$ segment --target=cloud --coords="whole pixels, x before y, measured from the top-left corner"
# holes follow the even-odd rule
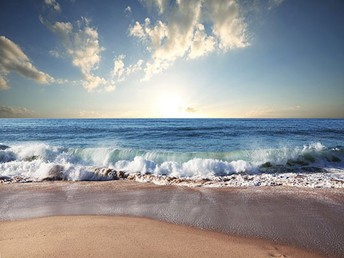
[[[114,64],[113,75],[119,79],[117,80],[123,80],[125,71],[124,64],[123,59],[124,61],[125,55],[121,55],[114,59]]]
[[[0,90],[4,90],[9,89],[9,87],[4,75],[0,75]]]
[[[0,89],[8,89],[9,87],[7,80],[7,75],[11,72],[15,72],[23,77],[31,79],[41,84],[48,84],[54,81],[54,78],[47,74],[39,70],[33,65],[31,61],[18,45],[13,42],[4,36],[0,36]]]
[[[127,15],[131,13],[132,11],[130,6],[127,6],[124,10],[124,11]]]
[[[168,6],[168,1],[166,0],[138,0],[145,5],[150,9],[153,7],[157,7],[158,10],[160,14],[164,13]]]
[[[116,88],[116,87],[115,83],[111,83],[113,84],[107,84],[109,85],[105,86],[105,90],[108,92],[111,92],[115,90]]]
[[[193,107],[186,107],[185,110],[185,112],[192,113],[194,113],[198,111]]]
[[[249,45],[247,38],[247,34],[246,29],[247,26],[240,12],[240,6],[236,0],[221,0],[213,1],[205,1],[204,4],[208,18],[212,24],[212,32],[217,39],[219,48],[225,51],[236,48],[241,48],[245,47]]]
[[[212,36],[207,36],[206,32],[205,31],[204,25],[200,24],[199,23],[196,27],[192,43],[190,48],[190,52],[188,57],[192,59],[200,57],[205,55],[208,53],[212,52],[215,48],[215,38]]]
[[[51,8],[55,11],[57,12],[61,12],[61,8],[58,2],[55,1],[57,0],[44,0],[44,2],[47,6]]]
[[[3,118],[14,118],[27,117],[31,117],[34,115],[34,111],[30,110],[26,108],[20,107],[6,106],[2,105],[1,107],[0,105],[0,117]]]
[[[98,32],[96,28],[92,26],[90,20],[84,17],[73,23],[68,21],[58,21],[52,22],[39,15],[39,20],[49,29],[60,38],[64,49],[63,51],[59,52],[55,50],[50,50],[49,54],[57,58],[67,56],[71,57],[73,66],[79,68],[84,80],[79,81],[71,81],[63,79],[56,80],[56,83],[63,84],[67,83],[80,84],[89,91],[92,91],[96,89],[102,89],[108,91],[113,91],[116,87],[116,82],[112,79],[105,78],[101,76],[96,75],[95,72],[97,70],[101,60],[101,53],[106,49],[100,45]],[[61,9],[58,3],[54,0],[45,0],[45,4],[49,6],[53,6],[56,11]],[[125,9],[129,11],[130,7]]]
[[[120,55],[114,59],[114,63],[113,74],[114,77],[118,82],[123,81],[132,74],[141,70],[142,70],[142,66],[144,61],[141,59],[137,61],[137,63],[130,65],[126,67],[124,63],[125,55]]]
[[[193,59],[201,57],[215,51],[227,52],[231,49],[247,47],[249,44],[247,37],[247,26],[241,13],[240,6],[236,0],[219,0],[215,1],[209,0],[177,0],[172,2],[160,0],[140,0],[148,8],[156,8],[158,12],[158,17],[154,24],[148,16],[143,22],[136,21],[133,25],[129,27],[129,35],[138,38],[142,44],[144,44],[151,55],[150,61],[146,62],[144,70],[145,74],[144,80],[150,79],[153,75],[161,72],[165,70],[179,58]]]
[[[50,55],[56,58],[59,58],[60,56],[59,52],[55,50],[50,50],[49,53]]]
[[[283,0],[269,0],[268,3],[268,10],[270,10],[274,8],[279,6],[280,5],[285,1]]]
[[[90,26],[90,22],[87,18],[83,18],[77,21],[75,25],[69,22],[59,22],[51,23],[40,17],[41,22],[62,39],[63,45],[68,55],[72,58],[72,62],[75,67],[79,68],[84,78],[83,87],[89,91],[102,86],[108,87],[108,81],[101,77],[94,75],[94,71],[97,70],[101,57],[101,52],[105,50],[104,48],[100,46],[98,33],[96,28]],[[110,86],[114,88],[114,85]]]

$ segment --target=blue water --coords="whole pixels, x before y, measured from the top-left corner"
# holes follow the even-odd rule
[[[53,145],[69,147],[93,147],[102,146],[126,148],[142,150],[163,150],[183,152],[225,152],[239,150],[261,148],[275,148],[286,145],[291,146],[299,146],[312,143],[319,142],[328,147],[344,146],[344,120],[334,119],[253,119],[160,119],[156,120],[150,119],[0,119],[0,143],[9,144],[27,142],[43,142]]]
[[[300,160],[304,161],[301,167],[339,168],[343,167],[342,163],[344,146],[344,119],[338,119],[0,119],[0,143],[4,146],[0,152],[0,173],[8,175],[23,174],[28,165],[31,173],[42,168],[42,164],[62,164],[66,167],[78,167],[97,166],[108,166],[132,172],[176,174],[182,176],[204,175],[208,176],[212,174],[218,176],[225,175],[236,172],[259,172],[262,165],[268,162],[273,165],[284,166],[296,166]],[[197,171],[206,171],[198,175]]]

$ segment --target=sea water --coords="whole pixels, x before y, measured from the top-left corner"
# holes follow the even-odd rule
[[[10,179],[15,177],[33,181],[39,181],[47,177],[57,167],[64,180],[108,180],[112,177],[95,173],[95,168],[109,168],[129,174],[142,175],[154,175],[158,177],[170,177],[194,179],[208,179],[220,181],[232,175],[247,176],[249,181],[258,176],[259,178],[283,175],[287,178],[300,175],[313,176],[310,180],[334,179],[340,186],[344,178],[344,119],[339,119],[0,119],[0,177]]]

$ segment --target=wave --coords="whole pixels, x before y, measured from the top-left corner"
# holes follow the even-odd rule
[[[334,170],[341,173],[344,171],[344,149],[340,147],[327,147],[318,142],[304,146],[294,147],[283,147],[276,149],[243,150],[231,152],[184,152],[150,151],[114,148],[67,148],[59,146],[53,146],[43,143],[32,143],[9,146],[0,143],[0,178],[22,178],[26,180],[36,181],[61,179],[74,181],[85,180],[113,180],[116,176],[113,171],[120,171],[127,174],[151,174],[157,176],[163,176],[194,179],[216,179],[236,174],[257,175],[261,174],[300,173],[328,173]]]

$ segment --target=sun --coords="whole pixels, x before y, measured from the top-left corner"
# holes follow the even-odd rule
[[[198,110],[190,104],[191,102],[190,100],[188,101],[184,98],[179,95],[161,95],[157,100],[155,104],[155,114],[157,114],[157,117],[164,118],[200,118],[202,117]]]
[[[180,118],[185,117],[183,114],[182,110],[183,104],[184,106],[183,100],[180,96],[174,95],[166,95],[159,97],[156,104],[156,108],[161,117],[168,118]]]

